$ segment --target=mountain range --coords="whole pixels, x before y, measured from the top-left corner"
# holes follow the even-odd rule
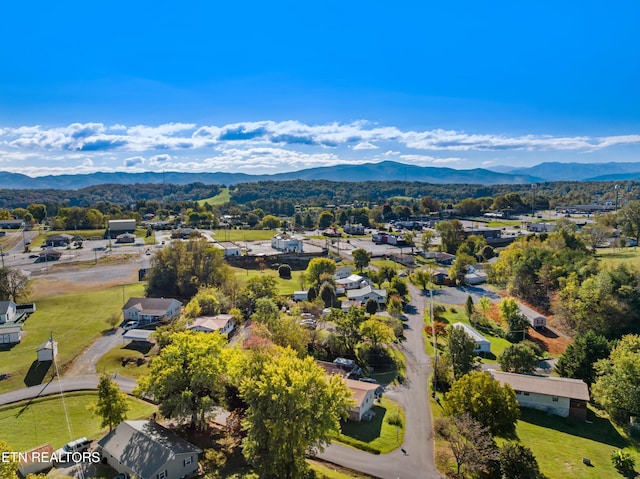
[[[417,181],[438,184],[482,184],[486,185],[535,183],[557,181],[609,181],[640,180],[640,162],[628,163],[613,162],[609,163],[569,163],[549,162],[526,168],[500,167],[463,170],[441,167],[423,167],[390,161],[354,165],[338,165],[305,169],[297,171],[267,175],[251,175],[243,173],[212,172],[208,173],[158,172],[129,173],[123,172],[101,172],[86,174],[32,177],[21,174],[0,171],[0,187],[10,189],[55,189],[72,190],[100,184],[140,184],[147,183],[186,184],[198,182],[209,184],[220,184],[229,185],[246,182],[296,180],[363,181]]]

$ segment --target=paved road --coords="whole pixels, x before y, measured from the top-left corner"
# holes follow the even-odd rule
[[[423,323],[423,313],[427,299],[418,288],[410,284],[411,302],[411,312],[406,315],[408,319],[405,333],[406,341],[401,345],[406,357],[407,366],[405,383],[401,386],[392,389],[387,394],[390,398],[401,403],[405,409],[406,417],[405,439],[402,447],[409,453],[405,456],[399,449],[384,455],[373,455],[345,446],[337,444],[330,445],[325,452],[319,455],[322,459],[384,479],[441,478],[434,465],[434,446],[432,436],[432,419],[429,405],[427,385],[430,372],[430,361],[424,350],[422,331]]]
[[[86,390],[96,390],[99,378],[97,374],[88,374],[69,378],[55,379],[47,383],[0,394],[0,404],[7,404],[39,397],[58,394],[62,391],[67,392]],[[118,376],[114,379],[119,385],[122,391],[130,394],[136,386],[135,380]]]

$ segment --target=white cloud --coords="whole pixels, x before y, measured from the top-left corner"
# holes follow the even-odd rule
[[[82,166],[85,167],[93,167],[94,165],[93,161],[91,159],[87,158],[82,162]]]
[[[357,144],[353,147],[353,150],[374,150],[379,148],[379,147],[369,142],[364,141],[366,142],[361,142]]]

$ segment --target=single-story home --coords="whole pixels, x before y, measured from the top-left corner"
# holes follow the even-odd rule
[[[225,257],[236,256],[241,256],[241,247],[232,242],[228,241],[223,241],[214,243],[214,247],[218,248],[218,249],[222,250]]]
[[[502,384],[508,384],[515,391],[517,400],[520,406],[542,410],[563,417],[569,417],[582,420],[586,419],[587,404],[590,399],[588,387],[584,380],[565,378],[527,375],[495,371],[490,371],[491,376]]]
[[[336,285],[342,287],[346,290],[358,289],[361,288],[366,287],[369,283],[365,277],[356,274],[352,274],[345,278],[341,278],[336,280]]]
[[[357,301],[361,304],[365,304],[369,298],[376,300],[379,305],[386,305],[386,300],[387,294],[386,290],[380,289],[375,289],[370,285],[364,286],[366,287],[356,289],[348,290],[347,295],[348,300]]]
[[[451,282],[448,271],[443,269],[437,269],[433,271],[432,275],[432,279],[435,284],[442,285],[447,285],[447,286],[451,284]]]
[[[181,302],[173,298],[130,298],[123,307],[123,316],[125,321],[132,320],[142,323],[149,323],[156,322],[163,318],[169,320],[177,317],[180,313],[182,306]]]
[[[337,280],[341,279],[346,278],[352,274],[354,270],[353,267],[341,267],[336,270],[336,271],[333,276],[334,279]]]
[[[17,305],[12,301],[0,301],[0,324],[15,322],[18,318],[19,314],[17,310]]]
[[[519,304],[519,309],[521,314],[528,320],[532,327],[537,328],[541,328],[546,327],[547,322],[547,318],[536,311],[522,304]]]
[[[153,421],[137,420],[139,421],[125,421],[98,442],[98,447],[103,459],[114,469],[120,473],[128,473],[130,477],[134,476],[138,479],[179,479],[195,473],[198,469],[198,456],[203,451],[192,444],[181,438],[171,431]]]
[[[233,330],[235,326],[234,320],[232,314],[221,314],[214,316],[204,316],[196,318],[191,325],[186,328],[197,331],[210,332],[220,331],[220,333],[229,335]]]
[[[47,470],[53,466],[51,459],[51,457],[54,452],[52,445],[46,444],[35,448],[26,452],[20,458],[18,470],[23,478],[31,474],[38,474]]]
[[[46,237],[45,244],[46,247],[65,247],[72,243],[72,237],[68,235],[64,234],[60,234],[58,235],[54,235],[47,238]]]
[[[345,379],[346,384],[351,392],[351,399],[355,404],[348,410],[349,419],[356,421],[361,421],[363,417],[374,405],[377,390],[380,385],[357,380]]]
[[[38,362],[53,361],[58,353],[58,342],[50,339],[39,346],[37,350],[37,358]]]
[[[0,327],[0,344],[18,344],[21,340],[22,330],[22,326],[18,325],[13,325],[11,326],[6,326]]]
[[[454,324],[450,327],[455,328],[459,328],[463,329],[468,336],[474,341],[474,353],[490,353],[490,348],[491,344],[489,340],[488,340],[472,327],[464,323],[459,322]]]

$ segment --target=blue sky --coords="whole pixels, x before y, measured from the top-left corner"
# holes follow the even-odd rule
[[[156,170],[274,172],[340,163],[391,160],[414,164],[460,168],[533,165],[545,161],[640,161],[640,1],[608,2],[429,2],[325,1],[307,2],[117,1],[105,2],[13,2],[3,5],[0,39],[0,169],[34,175],[76,172]]]

